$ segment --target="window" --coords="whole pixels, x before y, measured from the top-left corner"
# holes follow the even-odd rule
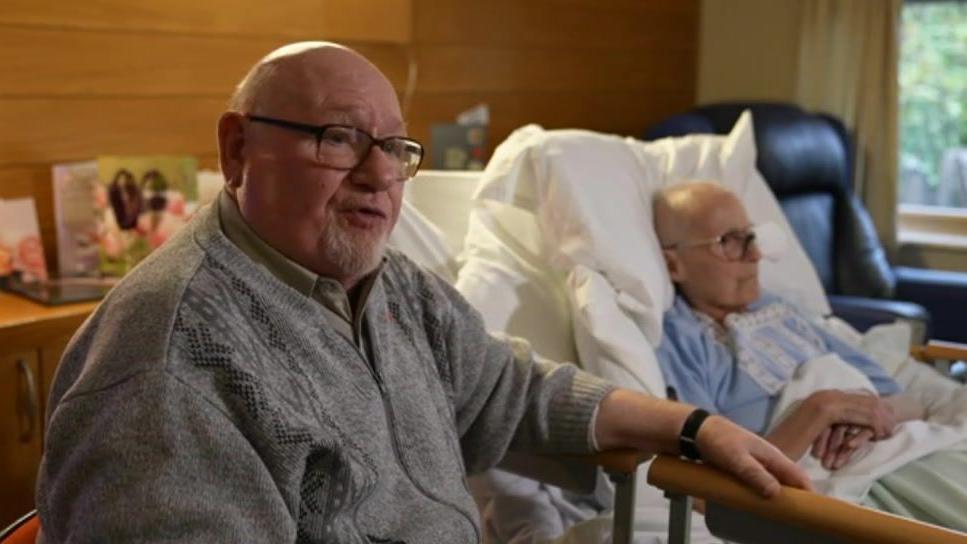
[[[960,208],[959,213],[967,214],[967,0],[906,1],[902,11],[899,76],[900,90],[900,106],[899,203],[906,204]],[[901,211],[909,211],[914,206],[903,206]]]

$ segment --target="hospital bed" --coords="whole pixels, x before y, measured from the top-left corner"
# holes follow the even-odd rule
[[[391,243],[454,283],[481,311],[489,327],[528,337],[539,353],[555,360],[580,361],[581,365],[624,385],[649,391],[647,380],[614,363],[604,367],[595,358],[608,361],[640,355],[646,362],[651,349],[604,339],[604,347],[589,348],[596,310],[585,305],[602,291],[593,276],[581,284],[570,271],[586,257],[587,249],[574,239],[577,231],[609,228],[605,225],[570,224],[566,216],[577,207],[578,217],[594,211],[595,204],[608,205],[607,214],[623,214],[622,202],[611,200],[568,202],[567,190],[557,186],[553,195],[534,180],[569,170],[575,176],[600,176],[597,165],[628,161],[638,170],[653,157],[617,157],[605,150],[596,163],[582,165],[579,157],[563,165],[532,157],[522,161],[511,160],[499,150],[487,171],[490,180],[513,178],[515,183],[489,184],[479,173],[423,172],[408,184],[404,211]],[[629,542],[634,532],[635,500],[641,501],[643,485],[635,485],[647,471],[648,482],[667,493],[674,507],[664,500],[655,508],[656,492],[644,493],[648,516],[660,512],[668,519],[663,528],[671,542],[687,542],[693,524],[687,497],[705,498],[708,503],[706,521],[718,538],[738,542],[774,542],[780,533],[789,542],[825,541],[838,542],[967,542],[967,536],[849,504],[839,500],[785,488],[781,498],[767,502],[714,469],[662,456],[636,470],[632,469],[650,457],[634,451],[588,458],[543,460],[533,466],[573,466],[573,462],[601,464],[617,483],[613,541]],[[713,145],[676,150],[677,156],[657,158],[666,177],[696,175],[734,177],[744,166],[725,151],[734,153],[741,143],[720,136]],[[649,308],[633,307],[644,298],[659,298],[627,271],[614,270],[610,278],[621,284],[621,292],[611,301],[621,306],[639,331],[649,330]],[[807,301],[809,279],[797,278],[788,295],[821,313],[829,310],[819,301]],[[781,222],[781,211],[769,208],[767,195],[752,193],[753,216],[767,212]],[[532,214],[540,197],[561,199],[548,215]],[[596,266],[621,256],[606,242]],[[801,262],[769,264],[773,275],[783,275]],[[589,485],[566,476],[551,480],[578,488]],[[647,247],[648,240],[624,239],[626,233],[610,231],[607,235]],[[642,258],[636,263],[659,275],[658,264]],[[547,228],[561,229],[549,244]],[[640,225],[651,225],[649,215],[639,218]],[[685,162],[699,166],[684,173]],[[583,241],[595,244],[601,240],[591,236]],[[586,295],[576,302],[573,291]],[[945,352],[946,356],[962,357],[960,353]]]

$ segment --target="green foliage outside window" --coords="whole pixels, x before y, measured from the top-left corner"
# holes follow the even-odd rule
[[[900,93],[900,148],[901,198],[906,201],[945,205],[965,205],[960,202],[944,202],[944,197],[936,194],[941,183],[940,166],[944,152],[951,148],[967,148],[967,1],[949,1],[907,3],[902,10],[901,40],[899,73]]]

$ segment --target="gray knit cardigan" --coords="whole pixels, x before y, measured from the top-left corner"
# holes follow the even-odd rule
[[[456,543],[480,541],[479,520],[464,476],[495,465],[508,450],[588,452],[588,429],[594,408],[611,386],[570,366],[536,362],[525,343],[497,339],[486,333],[480,317],[452,287],[399,254],[391,251],[364,310],[374,358],[369,363],[349,340],[329,327],[321,305],[295,291],[248,258],[222,234],[215,207],[207,207],[192,223],[130,273],[100,305],[69,344],[50,393],[46,446],[39,477],[37,502],[46,542],[225,542]]]

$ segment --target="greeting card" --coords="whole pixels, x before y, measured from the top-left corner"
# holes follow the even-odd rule
[[[99,274],[98,225],[94,204],[94,197],[99,183],[97,161],[80,162],[54,165],[52,169],[54,212],[57,235],[58,263],[59,274],[62,278],[95,276]]]
[[[188,221],[197,204],[196,158],[183,156],[151,156],[137,157],[110,156],[97,158],[99,183],[95,185],[93,203],[97,226],[98,250],[101,274],[117,276],[123,275],[153,250],[160,246]]]
[[[0,277],[12,276],[22,282],[30,282],[45,281],[48,277],[35,206],[33,198],[21,198],[17,199],[0,200]]]

